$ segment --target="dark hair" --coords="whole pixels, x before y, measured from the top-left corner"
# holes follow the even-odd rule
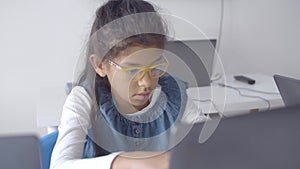
[[[107,77],[103,78],[98,75],[91,64],[89,59],[92,54],[96,55],[100,61],[109,57],[116,57],[122,51],[131,46],[139,46],[163,48],[167,39],[167,31],[168,33],[167,25],[151,3],[142,0],[110,0],[97,9],[95,19],[93,23],[86,49],[85,57],[80,58],[77,64],[75,75],[75,85],[83,86],[91,96],[97,100],[97,94],[95,91],[96,87],[101,84],[106,84],[110,87]]]
[[[166,41],[167,41],[167,27],[161,16],[157,12],[153,5],[143,0],[109,0],[96,11],[96,16],[90,34],[90,39],[87,48],[85,62],[85,67],[78,79],[76,84],[84,86],[96,102],[99,103],[97,86],[104,85],[110,88],[110,85],[107,77],[103,78],[96,74],[88,58],[93,54],[97,55],[101,60],[110,57],[110,58],[118,56],[119,52],[123,51],[130,46],[135,46],[155,47],[163,49]],[[145,14],[150,13],[150,15],[146,15],[143,17],[131,17],[127,18],[125,23],[117,24],[117,27],[108,27],[106,30],[106,26],[115,21],[127,16],[131,16],[134,14]],[[103,149],[94,143],[95,148],[95,156],[103,155]],[[118,36],[124,32],[132,36],[124,37]],[[99,111],[99,107],[93,107],[92,113],[95,113]],[[104,28],[106,33],[101,32]],[[137,32],[136,34],[132,34],[132,32]],[[102,51],[108,51],[106,52],[101,52]],[[137,29],[137,31],[133,30]]]
[[[128,25],[120,25],[112,30],[106,31],[106,36],[112,38],[108,41],[104,42],[105,44],[102,43],[101,48],[109,48],[108,52],[103,56],[98,56],[103,58],[114,57],[118,55],[118,53],[126,49],[127,47],[135,45],[146,46],[155,46],[159,48],[163,48],[166,41],[167,28],[164,23],[161,17],[157,14],[153,15],[153,14],[148,18],[139,18],[138,22],[134,17],[127,19]],[[148,2],[141,0],[110,0],[96,11],[96,17],[91,30],[90,37],[96,36],[96,42],[101,43],[102,41],[101,36],[97,37],[97,31],[104,27],[106,25],[116,20],[130,15],[142,13],[156,13],[155,7]],[[153,27],[152,30],[157,30],[162,34],[148,33],[138,34],[128,37],[113,45],[107,44],[108,42],[116,40],[119,40],[118,37],[113,38],[117,34],[121,34],[130,30],[128,29],[134,29],[137,24],[144,29],[150,29],[146,27]],[[103,49],[100,49],[93,44],[89,46],[88,55],[94,54],[98,51]]]
[[[167,40],[167,28],[165,23],[162,18],[157,12],[153,5],[143,0],[110,0],[96,10],[96,17],[93,24],[90,35],[90,39],[88,46],[87,53],[87,57],[95,53],[100,59],[99,60],[105,59],[109,57],[112,58],[118,56],[119,52],[123,51],[130,46],[141,46],[150,47],[154,46],[158,48],[164,48],[165,43]],[[96,74],[95,86],[99,86],[100,80],[101,82],[109,85],[107,77],[103,78]],[[127,16],[131,17],[127,17],[124,23],[120,23],[116,26],[104,27],[123,18]],[[121,34],[131,34],[127,32],[132,32],[135,28],[137,33],[122,39]],[[152,14],[150,15],[134,16],[134,14],[146,14],[148,13]],[[139,30],[146,30],[147,33],[139,33],[138,34]],[[99,51],[104,51],[107,50],[107,52],[102,53]],[[104,34],[102,29],[106,29]],[[96,95],[97,98],[97,92]]]

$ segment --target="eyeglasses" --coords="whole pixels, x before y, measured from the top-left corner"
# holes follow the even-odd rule
[[[111,60],[107,60],[110,65],[114,66],[121,71],[126,73],[128,78],[130,78],[134,81],[138,81],[142,79],[147,71],[149,75],[152,78],[158,78],[164,75],[166,72],[169,65],[169,63],[167,62],[162,63],[147,67],[140,66],[136,67],[123,67],[116,63]]]

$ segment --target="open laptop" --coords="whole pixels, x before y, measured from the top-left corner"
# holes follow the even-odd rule
[[[171,75],[175,75],[189,83],[189,87],[209,86],[213,68],[214,59],[216,43],[216,39],[207,39],[205,40],[191,40],[173,41],[169,41],[166,43],[164,55],[170,63],[170,68],[169,66],[168,71]]]
[[[203,123],[195,124],[187,136],[176,146],[171,150],[170,169],[289,169],[300,168],[300,110],[300,106],[295,107],[288,107],[267,112],[262,112],[222,119],[218,127],[212,136],[205,142],[201,144],[198,143],[199,135],[203,125]],[[183,126],[178,128],[178,133]]]
[[[35,136],[23,135],[25,136],[1,136],[0,139],[0,168],[3,169],[41,169],[40,151],[38,138]]]
[[[300,104],[300,80],[284,76],[280,75],[274,75],[274,80],[280,93],[282,98],[285,105],[288,106],[299,104]]]

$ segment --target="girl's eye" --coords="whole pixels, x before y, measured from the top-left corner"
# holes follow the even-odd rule
[[[157,76],[161,74],[162,72],[162,70],[157,68],[153,68],[151,71],[151,75],[153,76]]]
[[[137,74],[140,70],[138,69],[131,69],[127,71],[128,75],[133,75]]]
[[[155,67],[151,70],[151,75],[154,76],[159,76],[163,74],[164,74],[165,70],[166,72],[167,67],[164,65],[160,65]]]

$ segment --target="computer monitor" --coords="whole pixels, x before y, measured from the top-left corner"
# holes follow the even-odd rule
[[[300,104],[300,80],[284,76],[280,75],[274,75],[273,77],[282,98],[285,105],[288,106],[297,105],[295,104]]]
[[[166,52],[164,54],[170,63],[169,71],[176,76],[189,83],[189,87],[193,87],[206,86],[210,85],[210,81],[213,69],[214,58],[215,52],[216,43],[216,39],[209,39],[207,40],[193,40],[171,41],[167,41],[165,48]]]
[[[201,130],[204,124],[202,123],[195,124],[191,130],[183,140],[171,150],[170,165],[170,169],[181,169],[185,168],[190,169],[197,169],[201,168],[208,169],[267,169],[300,168],[300,131],[300,107],[299,105],[295,107],[289,107],[265,112],[255,113],[227,118],[221,120],[217,128],[210,138],[205,142],[200,144],[198,141]],[[186,123],[177,127],[177,131],[174,135],[175,139],[185,127]]]
[[[3,169],[41,169],[42,163],[41,164],[40,153],[40,147],[39,140],[36,136],[26,135],[19,135],[17,136],[1,136],[0,139],[0,168]]]

